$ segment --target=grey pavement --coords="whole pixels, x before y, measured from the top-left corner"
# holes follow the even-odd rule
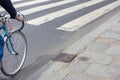
[[[46,66],[50,66],[49,67],[46,71],[41,74],[38,80],[120,80],[120,12],[118,13],[117,13],[111,18],[101,25],[99,26],[91,32],[86,35],[79,40],[63,51],[63,53],[75,55],[77,56],[70,62],[55,61],[51,60]],[[52,63],[52,65],[49,65],[49,63]]]

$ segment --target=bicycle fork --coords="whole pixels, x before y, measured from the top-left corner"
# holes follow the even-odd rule
[[[15,51],[14,46],[14,44],[12,42],[11,36],[12,37],[9,33],[9,35],[7,35],[8,41],[6,41],[6,45],[9,52],[13,55],[17,55],[19,54]],[[11,48],[11,49],[10,50],[10,48]]]

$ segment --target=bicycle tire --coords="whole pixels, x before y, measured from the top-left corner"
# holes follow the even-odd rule
[[[25,61],[27,53],[27,41],[25,35],[20,31],[15,31],[13,32],[12,32],[11,36],[10,36],[13,41],[11,42],[13,42],[13,46],[15,49],[15,50],[18,54],[19,55],[14,55],[10,52],[11,48],[9,43],[9,39],[7,38],[5,43],[7,48],[5,49],[9,48],[9,50],[4,50],[9,53],[5,53],[4,54],[1,64],[1,71],[7,76],[13,76],[17,74],[19,72],[23,65]],[[19,49],[21,50],[17,49],[19,45],[19,48],[23,48],[23,49]],[[24,43],[22,44],[21,46],[20,41]],[[19,60],[18,59],[19,56],[21,59],[22,60]],[[14,58],[18,60],[16,60],[11,60],[13,59],[14,59]],[[22,39],[22,41],[20,40],[19,39]],[[5,55],[6,54],[6,57],[4,57]],[[7,62],[10,61],[12,62]],[[17,37],[18,39],[16,39]],[[23,50],[23,52],[21,51]],[[8,61],[7,59],[8,57]],[[11,59],[9,59],[10,57]],[[16,69],[13,69],[14,68]]]

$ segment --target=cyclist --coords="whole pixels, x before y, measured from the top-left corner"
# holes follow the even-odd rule
[[[24,19],[23,15],[17,12],[12,3],[11,0],[0,0],[0,5],[9,13],[11,18],[14,19],[18,20],[19,21],[24,21]],[[1,35],[0,36],[0,63],[1,61],[3,56],[4,46],[4,41]]]

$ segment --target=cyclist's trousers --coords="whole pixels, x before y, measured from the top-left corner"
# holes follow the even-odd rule
[[[0,34],[0,63],[1,61],[3,56],[4,48],[4,40],[2,36]]]

